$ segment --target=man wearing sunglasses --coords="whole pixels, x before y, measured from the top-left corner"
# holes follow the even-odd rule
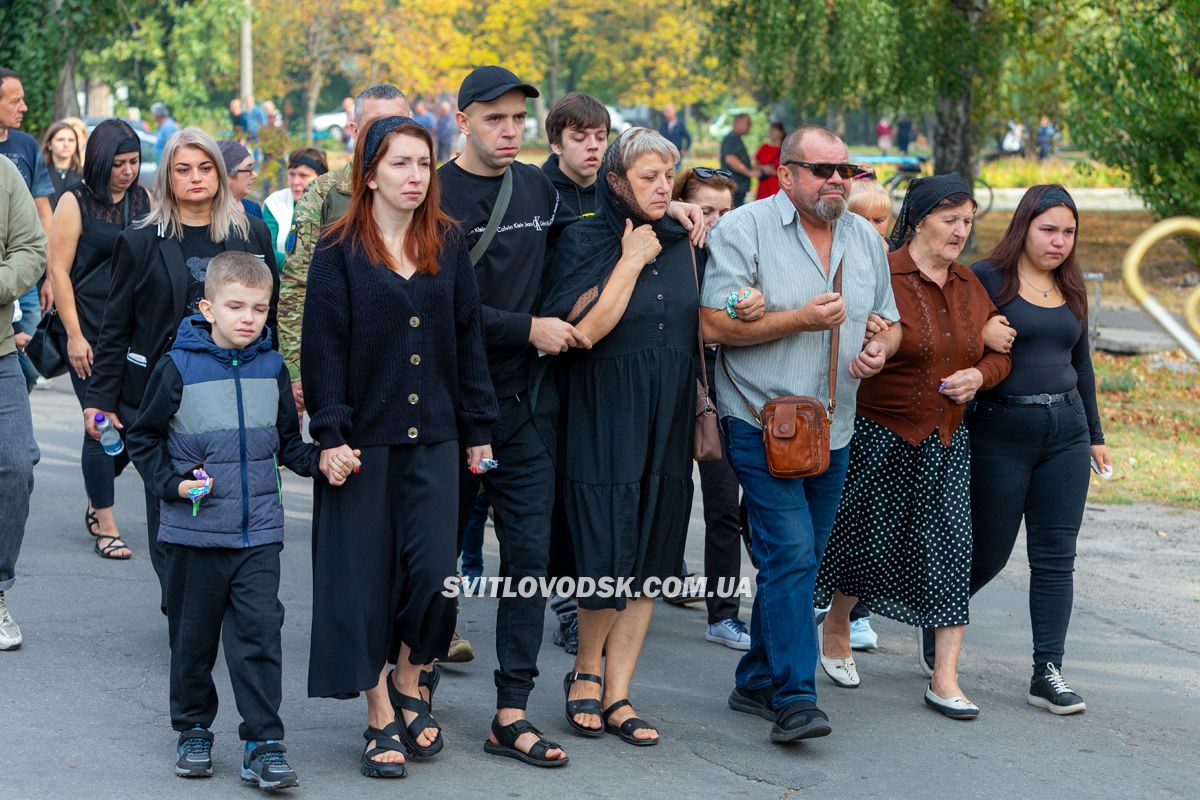
[[[815,670],[818,646],[813,609],[814,582],[840,499],[854,426],[857,382],[877,373],[900,344],[898,318],[887,261],[877,233],[865,219],[845,212],[850,180],[858,171],[840,138],[825,128],[808,125],[789,134],[782,144],[779,194],[732,211],[713,230],[701,296],[701,319],[705,341],[722,345],[717,373],[717,397],[728,398],[720,407],[729,461],[742,485],[759,572],[751,628],[751,647],[739,663],[729,707],[774,721],[771,738],[779,743],[830,734],[828,716],[816,706]],[[840,329],[829,466],[821,475],[783,480],[769,474],[761,427],[754,417],[769,398],[791,395],[829,398],[830,329]],[[746,285],[762,291],[769,311],[756,321],[735,320],[730,295]],[[876,336],[860,350],[870,316]]]

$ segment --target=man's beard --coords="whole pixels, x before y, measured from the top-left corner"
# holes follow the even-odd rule
[[[820,219],[827,222],[831,222],[836,220],[845,213],[847,206],[846,200],[840,196],[835,197],[828,197],[820,199],[814,204],[814,213]]]

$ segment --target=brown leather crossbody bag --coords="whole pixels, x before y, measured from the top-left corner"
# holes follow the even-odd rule
[[[772,476],[779,478],[800,478],[820,475],[828,468],[830,459],[830,435],[832,419],[836,406],[836,385],[840,331],[840,325],[832,328],[828,372],[829,398],[827,406],[813,396],[783,396],[769,399],[759,413],[737,387],[722,357],[721,363],[727,377],[753,417],[762,428],[768,470]],[[835,277],[833,291],[840,294],[842,273],[839,263]]]

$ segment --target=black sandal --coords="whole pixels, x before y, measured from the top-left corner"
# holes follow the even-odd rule
[[[403,752],[403,745],[392,737],[399,735],[399,727],[396,720],[381,729],[368,726],[363,735],[368,744],[373,740],[377,746],[365,748],[361,758],[360,772],[365,776],[372,778],[403,778],[408,774],[404,763],[374,761],[373,757],[389,752]]]
[[[560,745],[546,739],[540,731],[526,719],[520,719],[510,725],[500,725],[498,717],[494,717],[491,724],[491,730],[498,744],[485,740],[484,749],[487,753],[516,759],[524,763],[540,767],[549,768],[563,766],[569,763],[569,757],[558,759],[548,759],[544,757],[550,749],[563,749]],[[526,733],[531,733],[538,737],[538,741],[533,744],[527,754],[516,747],[517,738]]]
[[[584,736],[596,738],[603,736],[605,728],[593,728],[582,725],[573,719],[576,714],[592,714],[603,717],[600,700],[596,698],[587,698],[575,700],[570,700],[569,695],[571,686],[575,681],[582,680],[593,682],[600,685],[603,680],[598,676],[593,674],[573,672],[568,672],[564,679],[564,690],[566,697],[566,719],[574,730]]]
[[[128,546],[124,543],[119,535],[95,534],[94,550],[101,558],[113,560],[128,560],[132,557],[132,552],[122,555],[113,555],[114,551],[121,550],[129,550]],[[101,540],[109,540],[107,545],[101,546]]]
[[[387,682],[389,697],[397,715],[397,722],[400,728],[399,735],[410,756],[419,759],[431,758],[442,750],[445,742],[440,726],[432,716],[430,705],[419,697],[412,697],[399,692],[390,678]],[[438,732],[433,742],[425,747],[420,746],[416,740],[426,728],[435,728]],[[411,723],[404,724],[403,711],[415,712],[416,716]]]
[[[438,664],[434,663],[429,671],[422,670],[420,674],[418,683],[420,688],[424,688],[428,690],[428,702],[431,714],[433,707],[433,698],[440,681],[440,676],[441,672]]]
[[[618,726],[608,724],[607,720],[612,713],[620,708],[632,705],[628,699],[624,699],[615,702],[602,712],[605,723],[604,731],[618,736],[627,743],[637,746],[650,746],[658,744],[661,738],[651,739],[640,739],[632,735],[638,730],[645,729],[657,731],[657,729],[636,716],[628,718]]]
[[[100,523],[93,507],[89,504],[88,508],[85,511],[85,527],[89,535],[93,537],[100,535],[99,527]]]

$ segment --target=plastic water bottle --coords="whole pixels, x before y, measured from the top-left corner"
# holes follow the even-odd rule
[[[107,454],[115,457],[123,451],[124,445],[119,433],[109,419],[102,413],[97,413],[94,418],[97,428],[100,433],[100,443]]]

